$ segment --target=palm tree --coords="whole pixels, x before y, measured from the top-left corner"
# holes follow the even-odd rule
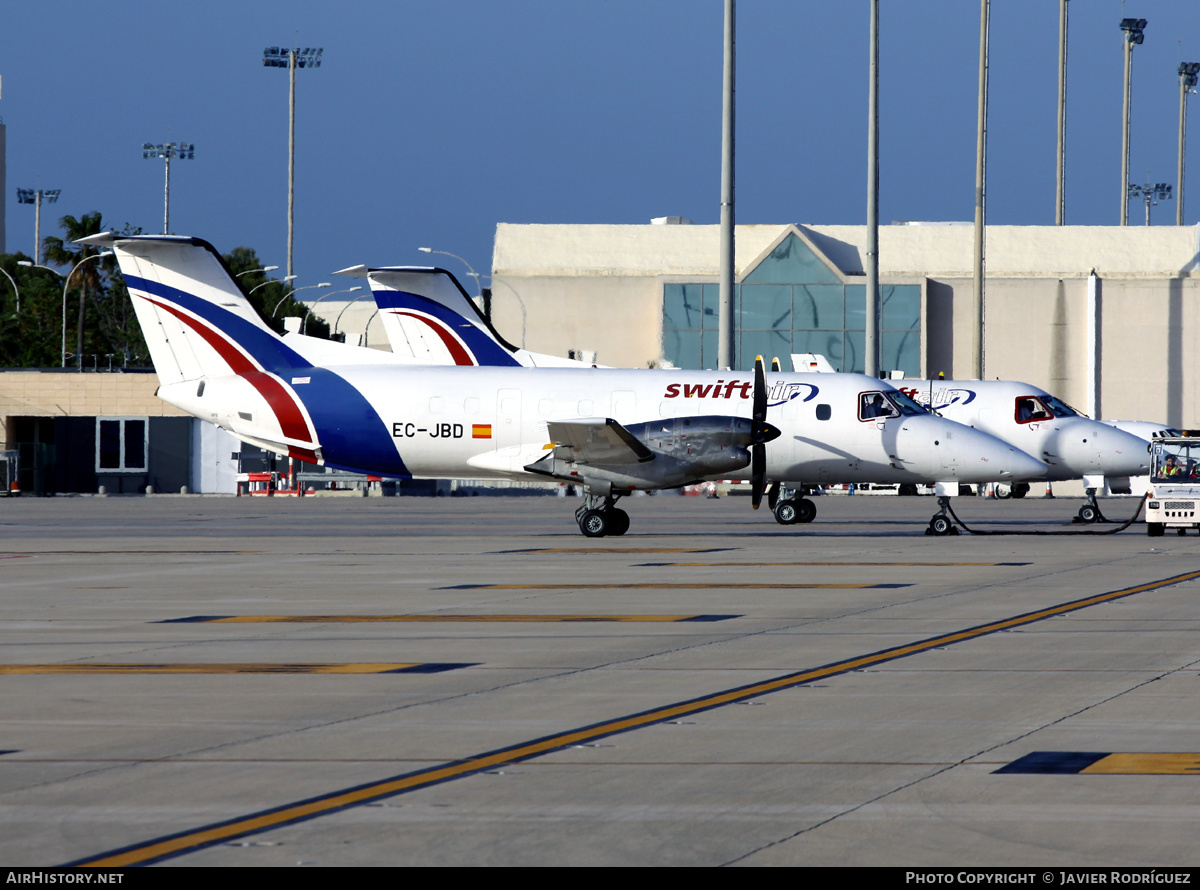
[[[91,245],[80,245],[73,243],[84,237],[97,234],[103,231],[101,212],[92,211],[77,219],[69,214],[60,219],[60,228],[64,231],[65,237],[47,236],[43,241],[45,258],[49,262],[72,269],[83,260],[101,252]],[[80,298],[77,331],[76,357],[78,366],[82,367],[83,342],[87,295],[89,288],[98,293],[102,288],[102,273],[112,269],[102,270],[97,263],[88,263],[77,272],[80,285]]]

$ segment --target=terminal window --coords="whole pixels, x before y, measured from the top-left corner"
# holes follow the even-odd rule
[[[864,368],[865,284],[846,284],[793,233],[735,287],[735,308],[738,330],[737,354],[739,367],[750,369],[756,356],[780,357],[786,369],[790,353],[813,352],[825,355],[836,370],[861,372]],[[679,368],[716,370],[719,285],[712,283],[673,283],[663,285],[663,357]],[[921,376],[921,287],[915,284],[881,284],[880,350],[883,370],[903,370],[906,376]]]

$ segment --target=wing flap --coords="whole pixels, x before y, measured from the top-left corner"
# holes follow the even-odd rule
[[[620,466],[651,461],[655,455],[639,440],[619,423],[611,418],[581,418],[568,421],[549,421],[548,426],[549,436],[555,447],[553,456],[557,459],[595,466]]]

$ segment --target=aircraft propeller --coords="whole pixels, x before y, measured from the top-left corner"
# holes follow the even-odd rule
[[[755,510],[759,509],[766,486],[766,461],[765,444],[779,437],[781,433],[779,429],[766,422],[768,397],[765,376],[764,362],[761,355],[756,358],[753,397],[753,408],[751,432],[751,464],[752,506]]]

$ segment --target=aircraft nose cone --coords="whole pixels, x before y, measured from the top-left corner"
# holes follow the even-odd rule
[[[926,478],[943,480],[953,478],[965,483],[1039,479],[1046,474],[1046,467],[1042,462],[1011,445],[986,433],[943,418],[929,417],[927,423],[909,423],[907,435],[897,437],[898,456],[904,458],[906,469],[925,474]]]
[[[1134,435],[1106,425],[1086,421],[1061,430],[1058,437],[1059,450],[1065,464],[1080,475],[1089,474],[1101,474],[1107,476],[1125,476],[1146,474],[1149,467],[1149,458],[1145,441]]]
[[[978,435],[978,439],[972,442],[973,461],[968,461],[968,465],[973,462],[993,474],[990,478],[997,481],[1021,481],[1034,480],[1044,477],[1048,471],[1046,465],[1040,460],[1004,441],[978,431],[972,430]],[[988,481],[983,478],[977,481]]]

